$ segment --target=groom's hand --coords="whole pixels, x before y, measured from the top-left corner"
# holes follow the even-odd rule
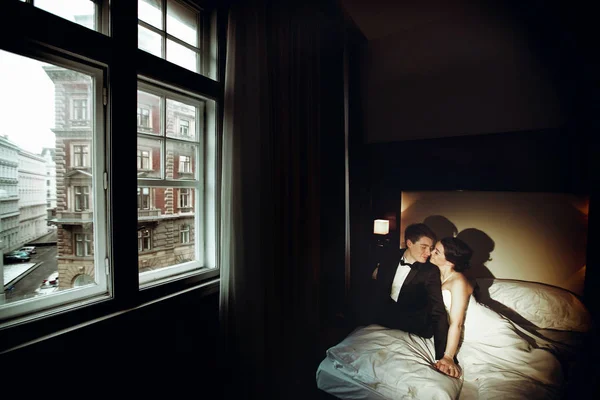
[[[441,372],[452,377],[456,378],[460,377],[462,371],[460,367],[455,363],[453,359],[447,356],[445,356],[439,360],[435,363],[435,367]]]

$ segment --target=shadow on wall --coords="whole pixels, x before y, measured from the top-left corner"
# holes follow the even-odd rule
[[[471,279],[478,278],[494,278],[494,276],[484,263],[492,260],[491,255],[495,247],[495,243],[489,235],[482,231],[474,228],[468,228],[458,233],[457,237],[465,242],[473,251],[473,255],[471,259],[471,266],[465,273],[466,277]]]
[[[494,278],[494,276],[484,263],[492,260],[491,254],[495,247],[495,243],[488,234],[482,231],[474,228],[469,228],[459,232],[455,224],[445,217],[440,215],[433,215],[424,219],[423,223],[430,227],[434,232],[439,240],[445,237],[456,237],[464,241],[473,251],[473,255],[471,261],[471,266],[465,273],[468,279],[483,278]]]

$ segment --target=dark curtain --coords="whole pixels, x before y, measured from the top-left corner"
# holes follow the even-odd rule
[[[332,274],[331,265],[341,268],[341,284],[343,288],[344,248],[344,139],[343,80],[343,20],[334,1],[247,1],[234,3],[230,9],[228,25],[224,121],[221,222],[222,229],[220,258],[221,274],[220,310],[223,342],[220,360],[226,398],[313,398],[316,391],[315,374],[318,361],[324,357],[321,338],[323,322],[342,300],[345,292],[325,287]]]

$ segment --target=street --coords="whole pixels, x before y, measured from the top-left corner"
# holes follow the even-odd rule
[[[57,263],[56,259],[57,249],[55,244],[50,246],[36,246],[37,253],[32,255],[31,262],[39,263],[36,268],[29,273],[14,284],[11,290],[6,290],[6,299],[10,302],[40,295],[36,291],[40,286],[45,278],[46,280],[52,273],[57,271]]]

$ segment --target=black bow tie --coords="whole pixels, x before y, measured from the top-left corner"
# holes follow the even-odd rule
[[[400,260],[400,265],[403,266],[408,266],[412,268],[413,268],[413,264],[405,262],[402,260]]]

